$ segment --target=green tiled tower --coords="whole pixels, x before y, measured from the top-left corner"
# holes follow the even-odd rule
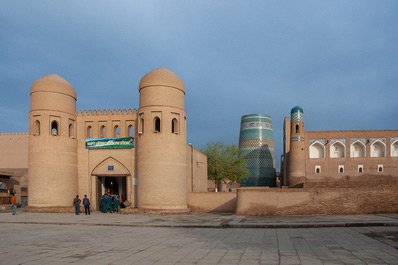
[[[276,186],[275,154],[274,147],[274,141],[271,116],[260,114],[250,114],[242,116],[241,123],[239,145],[241,155],[246,161],[247,167],[250,173],[250,175],[247,181],[240,183],[244,186],[268,186],[272,187]]]

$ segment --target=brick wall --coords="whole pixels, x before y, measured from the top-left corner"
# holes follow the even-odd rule
[[[236,206],[236,192],[190,192],[188,195],[188,206],[192,211],[203,212],[231,212],[231,213],[235,212]]]
[[[352,214],[398,213],[398,185],[390,184],[383,184],[378,186],[355,187],[339,188],[315,188],[293,189],[264,189],[260,188],[256,189],[239,189],[237,193],[237,202],[236,215],[273,215],[277,216],[300,215],[329,215]]]

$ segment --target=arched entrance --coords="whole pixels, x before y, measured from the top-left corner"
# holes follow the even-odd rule
[[[113,157],[109,157],[97,165],[94,169],[91,174],[94,194],[96,200],[95,205],[95,210],[100,209],[99,205],[100,199],[103,194],[107,194],[118,195],[126,200],[130,200],[131,191],[128,184],[130,181],[131,175],[129,170],[120,162]]]

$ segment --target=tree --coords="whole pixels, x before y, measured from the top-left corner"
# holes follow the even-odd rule
[[[240,156],[239,148],[235,145],[226,145],[219,141],[215,143],[207,143],[205,147],[200,150],[207,155],[208,165],[208,179],[215,181],[216,186],[221,182],[228,180],[234,182],[245,179],[249,176],[249,172],[246,166],[246,161],[242,158]]]

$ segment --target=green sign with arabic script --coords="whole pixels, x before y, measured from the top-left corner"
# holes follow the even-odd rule
[[[134,138],[132,137],[126,137],[122,138],[104,138],[86,139],[86,148],[89,149],[105,149],[126,148],[134,148]]]

